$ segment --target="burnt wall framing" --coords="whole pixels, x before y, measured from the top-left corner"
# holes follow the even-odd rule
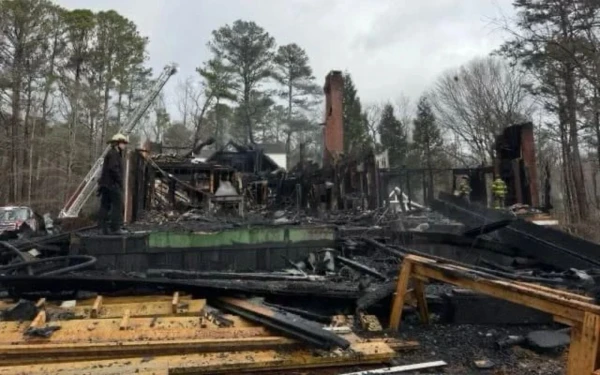
[[[470,185],[472,190],[470,198],[472,202],[479,202],[483,204],[487,204],[488,196],[486,179],[493,174],[493,167],[463,168],[413,168],[399,167],[380,171],[381,175],[383,191],[389,194],[396,186],[411,199],[421,198],[425,205],[430,205],[436,195],[446,191],[454,191],[458,189],[460,176],[468,176],[470,180]],[[386,194],[386,200],[389,198]]]

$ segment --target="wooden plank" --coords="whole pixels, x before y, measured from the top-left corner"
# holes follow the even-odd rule
[[[130,317],[130,325],[142,334],[149,330],[186,329],[195,331],[200,329],[211,330],[219,328],[217,324],[204,320],[203,325],[201,323],[199,317],[182,317],[179,316],[175,317]],[[77,319],[65,321],[54,321],[61,326],[61,331],[74,336],[82,336],[86,338],[90,337],[89,332],[106,331],[113,331],[118,330],[120,319]],[[29,322],[13,321],[15,322],[0,322],[0,344],[7,341],[9,336],[13,334],[18,335],[22,333],[28,326]],[[262,327],[254,323],[249,322],[237,316],[225,315],[223,316],[234,324],[230,329],[243,328]],[[54,332],[60,337],[63,333]]]
[[[196,354],[173,356],[163,356],[151,358],[131,358],[116,360],[84,361],[50,364],[41,364],[22,366],[0,367],[0,375],[20,375],[24,374],[35,375],[47,374],[76,375],[84,374],[97,375],[115,375],[139,373],[151,373],[155,370],[159,373],[194,374],[229,374],[237,372],[256,371],[284,371],[288,370],[376,364],[391,360],[395,355],[394,351],[384,343],[356,343],[351,346],[350,350],[326,356],[317,354],[310,350],[287,350],[283,351],[273,350],[246,351]]]
[[[332,315],[331,326],[344,326],[348,325],[348,317],[345,315],[334,315],[333,317]]]
[[[378,338],[376,339],[368,339],[372,341],[373,341],[386,343],[389,347],[398,352],[401,351],[405,351],[418,349],[420,346],[419,342],[415,341],[406,341],[395,338]],[[367,339],[363,339],[366,343]]]
[[[129,309],[126,309],[124,312],[123,316],[119,325],[119,329],[121,330],[125,330],[129,328],[129,322],[131,313]]]
[[[578,324],[580,324],[576,321],[563,317],[557,316],[553,316],[553,318],[554,322],[562,324],[569,326],[574,326]]]
[[[40,311],[31,323],[30,326],[30,328],[39,328],[45,325],[46,323],[46,313],[43,309],[42,311]]]
[[[384,368],[367,370],[356,372],[341,374],[342,375],[366,375],[389,374],[395,374],[401,372],[413,371],[433,368],[447,366],[447,363],[443,361],[431,361],[433,362],[428,362],[408,365],[404,365]]]
[[[125,310],[130,310],[131,317],[156,316],[165,316],[173,314],[173,306],[171,300],[165,301],[142,303],[130,303],[108,304],[104,303],[100,309],[96,313],[96,318],[114,318],[122,316]],[[202,299],[188,300],[181,300],[177,307],[177,313],[184,316],[189,315],[198,315],[206,305],[206,300]],[[73,312],[78,317],[86,317],[91,315],[91,310],[90,306],[77,306],[67,310]]]
[[[94,303],[90,312],[90,317],[93,318],[97,318],[99,313],[100,307],[101,309],[103,297],[100,295],[99,294],[96,298]]]
[[[383,327],[382,327],[380,322],[375,315],[367,315],[361,312],[359,312],[359,316],[361,328],[366,331],[375,332],[379,332],[383,330]]]
[[[418,274],[451,284],[467,288],[487,294],[495,297],[543,311],[547,313],[580,322],[583,322],[583,311],[589,311],[593,313],[600,312],[600,306],[590,304],[561,297],[550,293],[532,289],[524,286],[505,281],[485,279],[486,278],[468,278],[452,272],[451,268],[420,262],[418,258],[413,265],[414,272]]]
[[[178,306],[180,302],[180,297],[179,292],[174,292],[171,304],[172,305],[172,309],[171,309],[173,314],[176,314],[178,310]]]
[[[110,344],[116,341],[157,340],[166,340],[212,338],[246,337],[270,336],[269,331],[262,326],[234,326],[240,321],[233,319],[234,327],[224,328],[218,328],[214,323],[206,323],[207,328],[202,328],[198,317],[166,317],[164,318],[130,318],[128,326],[132,329],[123,331],[119,330],[121,319],[76,320],[64,321],[56,321],[62,328],[53,334],[51,338],[42,340],[46,343],[80,343],[89,342]],[[31,338],[25,342],[22,335],[29,325],[18,322],[1,322],[0,327],[0,345],[10,345],[15,346],[33,342],[37,339]]]
[[[594,299],[590,297],[566,291],[537,284],[531,283],[521,282],[515,281],[514,284],[522,285],[534,289],[551,293],[565,297],[571,299],[589,303],[594,303]]]
[[[41,309],[45,307],[46,302],[46,298],[40,298],[36,303],[36,308]]]
[[[300,346],[298,342],[291,339],[278,336],[266,336],[249,338],[237,337],[224,339],[220,338],[215,339],[207,338],[191,340],[143,341],[113,343],[109,345],[100,345],[93,343],[38,344],[28,344],[16,346],[0,346],[0,366],[14,366],[28,364],[37,364],[95,360],[137,357],[163,356],[204,353],[252,350],[268,350],[272,349],[285,350],[291,350]]]
[[[144,303],[172,301],[172,294],[155,295],[149,294],[151,295],[125,296],[116,296],[112,297],[108,296],[103,296],[103,304]],[[92,298],[86,299],[77,300],[77,306],[90,306],[94,304],[96,298]],[[180,300],[188,300],[192,299],[192,296],[187,294],[180,294]]]
[[[541,287],[532,288],[521,283],[506,280],[488,279],[484,277],[478,277],[478,284],[492,285],[501,289],[505,289],[510,293],[517,293],[551,302],[565,307],[571,309],[576,309],[581,311],[585,311],[600,315],[600,305],[585,302],[578,298],[574,298],[572,293],[570,293],[550,288],[539,288]],[[473,272],[467,268],[444,264],[440,264],[431,259],[413,255],[407,256],[412,262],[421,266],[447,274],[451,274],[456,278],[465,279],[464,274],[458,274],[452,271],[457,271]],[[442,280],[451,284],[458,285],[454,282]],[[422,276],[428,276],[418,272],[417,273]],[[579,321],[584,319],[582,314]],[[552,314],[551,310],[547,312]]]
[[[402,315],[402,311],[405,301],[405,296],[407,292],[409,280],[411,275],[413,265],[411,261],[405,258],[402,263],[396,289],[395,296],[393,300],[390,318],[390,328],[397,331],[399,327]]]
[[[510,283],[489,280],[481,278],[476,279],[462,278],[453,275],[451,276],[440,270],[432,268],[428,265],[420,264],[413,264],[415,272],[447,283],[467,288],[490,295],[491,296],[534,308],[551,314],[579,321],[583,321],[583,312],[579,309],[563,305],[552,299],[548,298],[541,298],[537,295],[542,292],[531,293],[531,290],[523,287],[522,293],[512,290],[504,285]]]

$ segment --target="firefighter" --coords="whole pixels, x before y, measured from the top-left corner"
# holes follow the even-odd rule
[[[507,193],[507,187],[505,182],[498,176],[494,181],[492,185],[492,191],[494,198],[494,209],[500,209],[504,207],[505,198]]]
[[[462,176],[462,180],[459,186],[459,196],[461,197],[468,202],[470,202],[470,198],[471,190],[470,184],[469,177],[465,175],[466,176]]]
[[[99,189],[98,193],[100,197],[99,224],[102,230],[103,234],[114,234],[121,235],[127,233],[122,229],[123,221],[123,195],[124,181],[123,154],[129,139],[124,134],[115,134],[109,142],[110,148],[104,159],[101,175],[99,181]]]

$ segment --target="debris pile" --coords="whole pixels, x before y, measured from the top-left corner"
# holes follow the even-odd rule
[[[342,374],[388,373],[443,367],[449,373],[491,370],[525,374],[536,366],[518,363],[513,351],[539,349],[538,362],[569,345],[568,375],[591,373],[590,353],[600,344],[580,332],[600,329],[600,311],[595,303],[600,247],[514,215],[508,210],[491,210],[443,192],[428,205],[412,202],[410,188],[397,187],[389,191],[393,170],[381,176],[373,152],[344,160],[331,153],[323,168],[304,160],[287,172],[259,146],[245,147],[231,142],[204,160],[191,156],[135,154],[126,212],[130,222],[127,235],[102,235],[95,227],[28,238],[12,238],[0,243],[1,333],[0,374],[60,372],[66,369],[76,373],[165,373],[221,373],[337,367]],[[406,351],[417,347],[419,339],[424,350]],[[424,182],[423,197],[429,194]]]

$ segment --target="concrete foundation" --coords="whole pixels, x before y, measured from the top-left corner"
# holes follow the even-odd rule
[[[334,247],[337,235],[334,227],[290,227],[267,227],[239,228],[215,232],[194,232],[158,231],[134,233],[127,236],[106,236],[88,233],[79,233],[72,238],[71,253],[92,255],[98,258],[97,269],[115,269],[128,272],[143,272],[150,268],[164,268],[201,271],[273,271],[288,267],[285,258],[295,261],[301,259],[310,252],[325,247]]]

